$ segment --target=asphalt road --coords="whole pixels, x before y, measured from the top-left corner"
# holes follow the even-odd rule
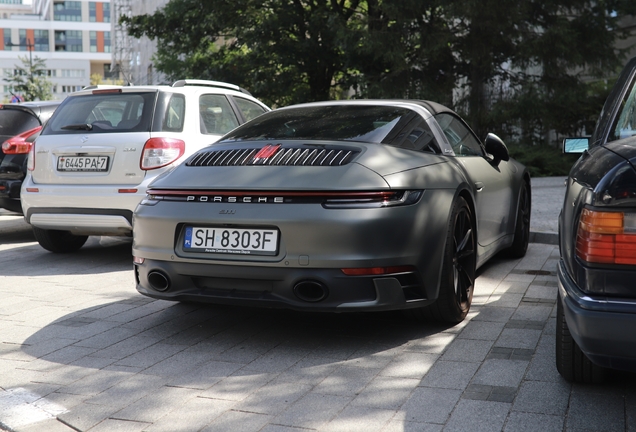
[[[135,291],[129,240],[94,236],[78,254],[54,255],[41,249],[21,217],[0,212],[0,425],[6,429],[25,432],[90,431],[200,431],[323,432],[508,431],[636,431],[636,376],[626,373],[612,373],[603,386],[571,385],[558,376],[554,363],[557,246],[546,243],[532,243],[525,258],[513,260],[497,257],[479,270],[470,318],[458,326],[411,322],[399,313],[312,314],[233,307],[205,306],[158,301],[141,296]],[[533,200],[533,211],[544,208],[539,199],[549,193],[539,193]],[[544,188],[558,195],[559,184],[545,181]]]

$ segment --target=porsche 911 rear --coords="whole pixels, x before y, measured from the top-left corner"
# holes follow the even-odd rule
[[[529,176],[524,167],[511,159],[503,142],[492,134],[485,147],[457,115],[439,104],[423,101],[335,101],[298,105],[269,112],[231,131],[215,144],[198,151],[174,169],[154,181],[133,216],[133,252],[138,291],[153,298],[332,311],[409,309],[411,316],[455,323],[463,320],[470,309],[476,268],[500,250],[511,248],[517,257],[526,253],[529,224]]]
[[[134,252],[138,291],[151,297],[176,300],[201,300],[219,303],[254,304],[316,310],[394,309],[421,306],[436,296],[448,211],[454,190],[391,189],[384,178],[361,164],[362,153],[378,157],[378,151],[362,145],[287,143],[279,147],[248,144],[238,147],[201,152],[173,173],[172,181],[184,185],[179,189],[163,187],[164,182],[158,180],[134,214]],[[245,158],[256,162],[251,165],[240,165]],[[214,187],[194,187],[193,181]],[[224,157],[231,166],[218,166]]]

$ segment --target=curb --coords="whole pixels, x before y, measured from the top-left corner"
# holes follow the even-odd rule
[[[532,243],[538,243],[552,245],[558,245],[558,233],[550,232],[540,232],[530,231],[529,242]]]

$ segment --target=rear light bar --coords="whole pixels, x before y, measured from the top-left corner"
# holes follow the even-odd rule
[[[151,189],[146,192],[150,200],[182,201],[191,202],[224,203],[274,204],[309,203],[321,204],[324,208],[336,209],[378,208],[414,204],[421,196],[423,191],[353,191],[346,192],[320,191],[223,191],[169,190]]]
[[[636,261],[636,213],[597,211],[588,209],[583,209],[579,222],[576,244],[576,254],[581,260],[591,263],[634,265]]]
[[[416,271],[414,266],[391,266],[389,267],[381,267],[359,268],[346,268],[340,269],[344,274],[350,276],[382,275],[394,274],[412,272]]]
[[[140,161],[140,168],[143,170],[150,170],[160,168],[168,165],[174,162],[182,156],[185,151],[185,142],[179,139],[167,138],[150,138],[144,145]]]
[[[118,93],[122,93],[122,90],[117,88],[118,89],[104,89],[94,90],[93,89],[92,94],[99,94]]]
[[[43,126],[37,126],[37,127],[26,131],[7,140],[2,144],[2,151],[6,154],[28,154],[31,148],[32,143],[26,141],[27,139],[41,130]]]

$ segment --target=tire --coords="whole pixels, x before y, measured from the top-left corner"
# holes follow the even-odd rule
[[[557,298],[556,337],[556,364],[558,372],[562,375],[565,380],[572,382],[591,384],[592,383],[596,384],[604,382],[606,369],[591,362],[587,356],[583,353],[578,345],[572,337],[567,324],[563,310],[562,302],[560,296]]]
[[[45,249],[51,252],[58,253],[68,253],[78,251],[86,242],[89,236],[74,235],[67,231],[53,230],[49,230],[33,227],[34,236],[40,245]]]
[[[505,250],[505,255],[512,258],[520,258],[525,256],[528,246],[530,234],[531,201],[530,188],[527,182],[523,181],[520,192],[519,204],[517,209],[515,229],[513,243],[509,248]]]
[[[446,239],[438,299],[432,304],[423,308],[406,310],[407,315],[418,320],[432,320],[455,324],[464,320],[469,311],[472,300],[476,270],[476,241],[475,226],[471,210],[464,198],[458,197],[453,206]]]

